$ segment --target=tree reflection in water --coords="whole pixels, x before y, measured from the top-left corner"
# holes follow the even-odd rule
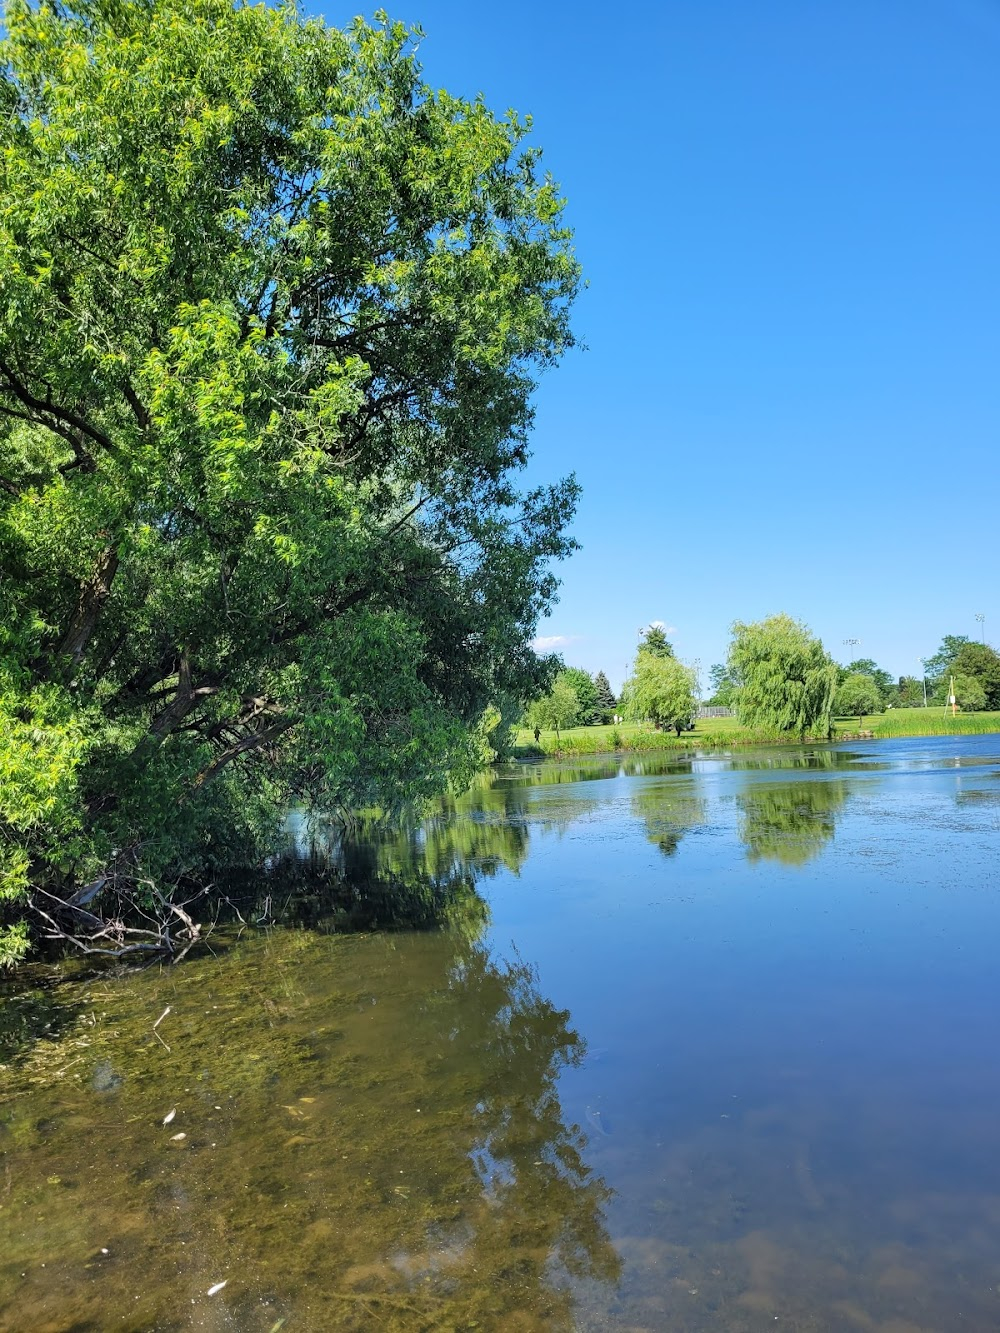
[[[846,780],[833,778],[794,782],[760,781],[751,783],[735,797],[740,812],[739,833],[749,860],[774,860],[789,865],[801,865],[819,853],[835,832],[835,817],[849,794],[849,785]]]
[[[392,823],[372,816],[357,817],[348,827],[294,813],[289,820],[290,847],[272,861],[264,875],[256,872],[233,877],[225,889],[244,917],[277,914],[280,921],[330,930],[429,929],[445,924],[478,934],[489,913],[476,888],[477,882],[505,870],[517,875],[528,854],[531,827],[561,831],[597,807],[598,799],[560,791],[573,777],[595,780],[619,775],[619,764],[610,761],[583,771],[547,766],[544,774],[486,773],[463,796],[444,798],[426,815]]]
[[[639,788],[631,798],[631,808],[634,815],[645,822],[647,839],[658,847],[666,856],[674,856],[685,834],[694,827],[706,823],[706,805],[697,785],[697,778],[676,777],[667,781],[659,782],[650,780]]]

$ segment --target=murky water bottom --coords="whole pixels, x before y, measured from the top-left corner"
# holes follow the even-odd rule
[[[454,913],[448,929],[350,935],[286,928],[217,934],[213,954],[123,978],[58,979],[46,971],[4,993],[4,1084],[0,1104],[0,1327],[13,1330],[348,1329],[425,1330],[878,1330],[883,1333],[1000,1329],[1000,1077],[997,974],[1000,745],[985,737],[725,758],[598,764],[501,776],[420,829],[366,847],[369,872],[476,880],[491,913]]]

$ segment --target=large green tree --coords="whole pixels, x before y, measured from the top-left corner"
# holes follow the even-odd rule
[[[981,688],[985,702],[982,706],[991,709],[1000,709],[1000,655],[989,645],[973,642],[968,642],[962,646],[951,663],[950,670],[955,674],[956,680],[961,676],[975,680]]]
[[[665,626],[658,622],[653,622],[644,630],[640,632],[639,652],[644,652],[656,657],[674,657],[674,650],[666,636]]]
[[[849,676],[857,674],[868,676],[875,681],[883,705],[895,702],[897,685],[891,673],[879,667],[873,659],[856,659],[845,666],[838,666],[839,683],[843,684]]]
[[[709,676],[711,694],[708,702],[710,706],[724,707],[728,708],[732,706],[734,700],[736,685],[726,665],[721,663],[711,665]]]
[[[837,668],[820,641],[804,624],[781,613],[753,623],[734,622],[728,658],[729,673],[736,682],[735,705],[739,721],[754,729],[828,736],[832,728],[833,702],[837,684]]]
[[[990,706],[986,692],[980,679],[970,675],[958,673],[953,676],[956,701],[964,712],[975,712],[983,710]]]
[[[526,713],[526,723],[528,727],[540,730],[555,730],[558,739],[562,730],[577,725],[580,708],[579,698],[566,672],[561,672],[554,682],[550,691],[532,703]]]
[[[560,672],[560,678],[566,680],[577,694],[578,708],[575,725],[594,725],[601,721],[601,709],[596,684],[588,672],[581,668],[569,667]]]
[[[864,715],[880,712],[883,706],[881,693],[877,682],[870,674],[855,672],[848,675],[840,684],[835,695],[834,708],[838,715],[858,715],[859,727],[863,724]]]
[[[900,676],[895,686],[894,701],[896,707],[922,707],[924,703],[924,680],[911,676]]]
[[[943,702],[948,692],[949,676],[954,669],[954,662],[962,648],[972,641],[965,635],[945,635],[936,653],[923,661],[924,670],[934,702]]]
[[[663,656],[639,648],[633,672],[622,688],[621,703],[624,717],[638,721],[651,721],[657,728],[668,727],[674,728],[679,736],[689,723],[697,706],[694,690],[695,676],[693,671],[671,655]]]
[[[58,6],[12,0],[0,56],[0,697],[0,895],[89,899],[99,889],[243,854],[258,843],[283,795],[299,791],[336,806],[423,797],[475,756],[475,723],[492,700],[536,694],[556,670],[528,646],[556,586],[547,562],[568,552],[575,484],[519,490],[515,474],[526,463],[534,378],[572,343],[566,313],[579,281],[558,191],[525,141],[528,123],[426,87],[405,28],[385,21],[332,30],[288,4],[250,5],[223,0],[81,0]],[[5,957],[24,951],[25,935],[8,917]]]

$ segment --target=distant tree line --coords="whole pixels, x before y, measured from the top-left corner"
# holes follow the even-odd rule
[[[651,722],[657,729],[674,728],[678,734],[690,727],[697,707],[695,672],[677,659],[662,627],[654,624],[643,631],[632,672],[625,682],[620,699],[616,700],[605,673],[601,670],[593,677],[580,668],[566,667],[557,676],[549,693],[529,704],[522,721],[529,730],[562,732],[566,728],[610,723],[618,711],[625,720]]]
[[[990,646],[961,635],[946,635],[936,654],[923,660],[924,678],[906,675],[896,678],[870,658],[858,658],[846,664],[836,663],[806,626],[786,616],[773,616],[754,625],[735,624],[733,641],[726,663],[712,665],[709,675],[712,692],[708,704],[733,708],[743,721],[784,730],[823,731],[832,716],[859,716],[859,725],[865,716],[891,709],[947,705],[954,686],[955,703],[964,711],[1000,710],[1000,653]]]
[[[1000,710],[1000,652],[961,635],[946,635],[936,654],[924,660],[925,677],[894,676],[870,658],[857,658],[845,664],[837,663],[805,624],[781,613],[753,623],[735,622],[727,661],[711,666],[708,705],[731,708],[741,723],[758,731],[829,736],[836,717],[858,717],[859,728],[868,716],[893,708],[919,707],[948,704],[953,684],[956,703],[963,711]],[[610,722],[615,715],[681,733],[691,726],[698,706],[695,670],[679,661],[661,625],[653,624],[643,631],[632,670],[617,701],[603,670],[592,677],[579,667],[563,667],[548,693],[530,704],[521,721],[529,730],[555,731]]]

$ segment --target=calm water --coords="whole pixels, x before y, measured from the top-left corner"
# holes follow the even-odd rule
[[[0,1328],[14,1330],[501,1330],[877,1330],[889,1333],[1000,1329],[1000,884],[1000,737],[967,737],[519,769],[492,780],[418,829],[336,846],[304,868],[277,867],[244,914],[252,923],[269,903],[295,925],[217,932],[211,954],[135,976],[61,979],[44,970],[3,997],[0,1117]],[[376,900],[388,884],[399,903],[394,931],[347,933],[385,917]]]

